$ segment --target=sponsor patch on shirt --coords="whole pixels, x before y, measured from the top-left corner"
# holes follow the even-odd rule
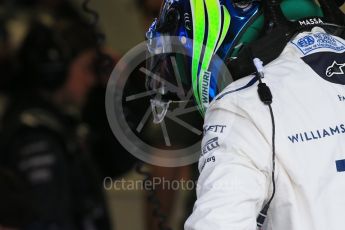
[[[218,141],[218,137],[214,137],[216,138],[213,138],[206,142],[202,149],[202,155],[204,155],[210,152],[215,149],[219,148],[220,146]]]
[[[301,37],[297,38],[291,42],[293,44],[305,55],[316,52],[320,51],[321,48],[323,52],[331,51],[334,52],[341,52],[345,51],[345,45],[341,40],[336,37],[326,33],[320,32],[319,33],[311,34]]]
[[[225,128],[228,126],[224,125],[205,125],[203,128],[204,135],[205,135],[209,132],[218,133],[223,133]]]
[[[314,53],[304,57],[302,57],[302,60],[307,64],[322,78],[327,81],[338,84],[345,85],[345,57],[344,59],[345,52],[343,53],[327,52],[321,52],[319,53]]]
[[[214,163],[216,162],[216,157],[215,156],[211,156],[211,157],[206,158],[203,163],[201,167],[201,172],[203,170],[206,164],[211,162]]]
[[[307,131],[294,134],[288,136],[289,141],[293,144],[314,141],[322,139],[328,138],[339,135],[344,135],[345,133],[345,124],[341,124],[334,126],[330,126],[322,129],[312,130]]]

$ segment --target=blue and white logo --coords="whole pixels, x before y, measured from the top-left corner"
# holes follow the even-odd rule
[[[305,55],[312,53],[318,52],[322,51],[320,50],[321,48],[323,53],[324,52],[330,51],[339,53],[344,51],[345,49],[345,44],[340,40],[336,37],[333,36],[326,33],[318,32],[320,33],[311,34],[295,40],[291,42]]]
[[[298,40],[298,45],[301,47],[306,47],[314,44],[315,43],[315,39],[311,36],[307,35],[309,36],[306,36]]]

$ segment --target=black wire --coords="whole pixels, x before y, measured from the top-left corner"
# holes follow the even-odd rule
[[[273,111],[271,102],[270,104],[266,104],[269,108],[271,118],[272,128],[272,181],[273,189],[271,197],[265,206],[267,206],[269,207],[275,195],[276,188],[275,177],[275,160],[276,158],[275,143],[276,130],[275,125],[275,119]],[[261,79],[262,78],[260,74],[258,73],[256,73],[256,75],[259,81],[259,86],[263,83]]]
[[[263,225],[267,216],[268,211],[273,200],[276,192],[275,170],[276,161],[276,149],[275,145],[276,135],[276,130],[275,119],[273,110],[272,105],[273,99],[272,94],[270,89],[266,84],[262,82],[263,75],[264,74],[257,71],[256,72],[255,74],[259,82],[258,87],[258,92],[260,100],[266,105],[268,106],[270,113],[271,120],[272,126],[272,169],[271,178],[273,190],[272,188],[272,194],[270,198],[263,208],[260,212],[257,218],[257,227],[261,228]]]
[[[153,211],[152,213],[155,218],[157,218],[158,222],[158,226],[160,230],[171,230],[171,228],[167,227],[167,217],[161,210],[161,203],[158,198],[155,190],[153,186],[150,189],[146,190],[148,193],[148,197],[147,199],[149,202],[153,207]],[[143,176],[144,176],[144,184],[145,184],[150,181],[152,181],[153,177],[151,173],[149,171],[145,171],[144,169],[144,165],[142,162],[138,162],[140,163],[137,163],[135,168],[137,173]]]
[[[272,181],[273,189],[271,197],[267,204],[269,207],[275,195],[276,190],[275,175],[275,167],[276,161],[275,163],[276,158],[275,141],[276,132],[275,123],[275,119],[272,107],[272,105],[268,105],[270,112],[272,124]]]
[[[272,183],[272,188],[273,186],[272,194],[269,200],[260,212],[257,218],[257,227],[261,228],[263,225],[267,216],[268,211],[273,200],[275,196],[276,190],[275,171],[276,150],[275,149],[276,130],[275,125],[275,119],[271,103],[270,105],[268,105],[270,113],[272,125],[272,174],[271,172],[272,178],[271,177]]]

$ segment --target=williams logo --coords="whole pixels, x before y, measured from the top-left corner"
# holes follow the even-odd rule
[[[340,75],[344,74],[344,72],[343,68],[345,67],[345,63],[341,64],[338,64],[335,60],[332,65],[327,68],[326,72],[326,76],[328,77],[332,77],[334,75]]]
[[[311,18],[310,19],[300,20],[299,23],[301,26],[318,25],[323,24],[325,23],[319,18]]]
[[[288,136],[289,141],[294,144],[299,143],[306,142],[323,139],[325,138],[329,138],[333,136],[340,135],[344,135],[345,133],[345,126],[344,124],[340,124],[335,126],[330,126],[326,128],[303,132],[302,133],[298,133]]]
[[[218,140],[218,137],[214,137],[216,138],[213,138],[206,142],[202,150],[202,155],[204,155],[217,148],[220,147]]]

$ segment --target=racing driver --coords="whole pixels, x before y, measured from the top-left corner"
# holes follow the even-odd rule
[[[185,223],[185,230],[252,230],[256,229],[281,230],[338,230],[344,228],[345,206],[345,48],[344,33],[331,32],[323,28],[326,18],[315,18],[298,20],[299,25],[309,25],[309,29],[296,34],[287,42],[278,57],[266,64],[253,53],[254,73],[231,84],[222,91],[209,105],[205,117],[202,151],[199,166],[200,175],[197,188],[197,198],[193,213]],[[344,14],[335,6],[335,2],[329,0],[322,9],[334,11],[327,14],[332,23],[338,24],[340,28],[344,26]],[[340,1],[337,6],[342,5],[345,1]],[[276,36],[272,29],[270,36]],[[295,9],[303,12],[304,8]]]

